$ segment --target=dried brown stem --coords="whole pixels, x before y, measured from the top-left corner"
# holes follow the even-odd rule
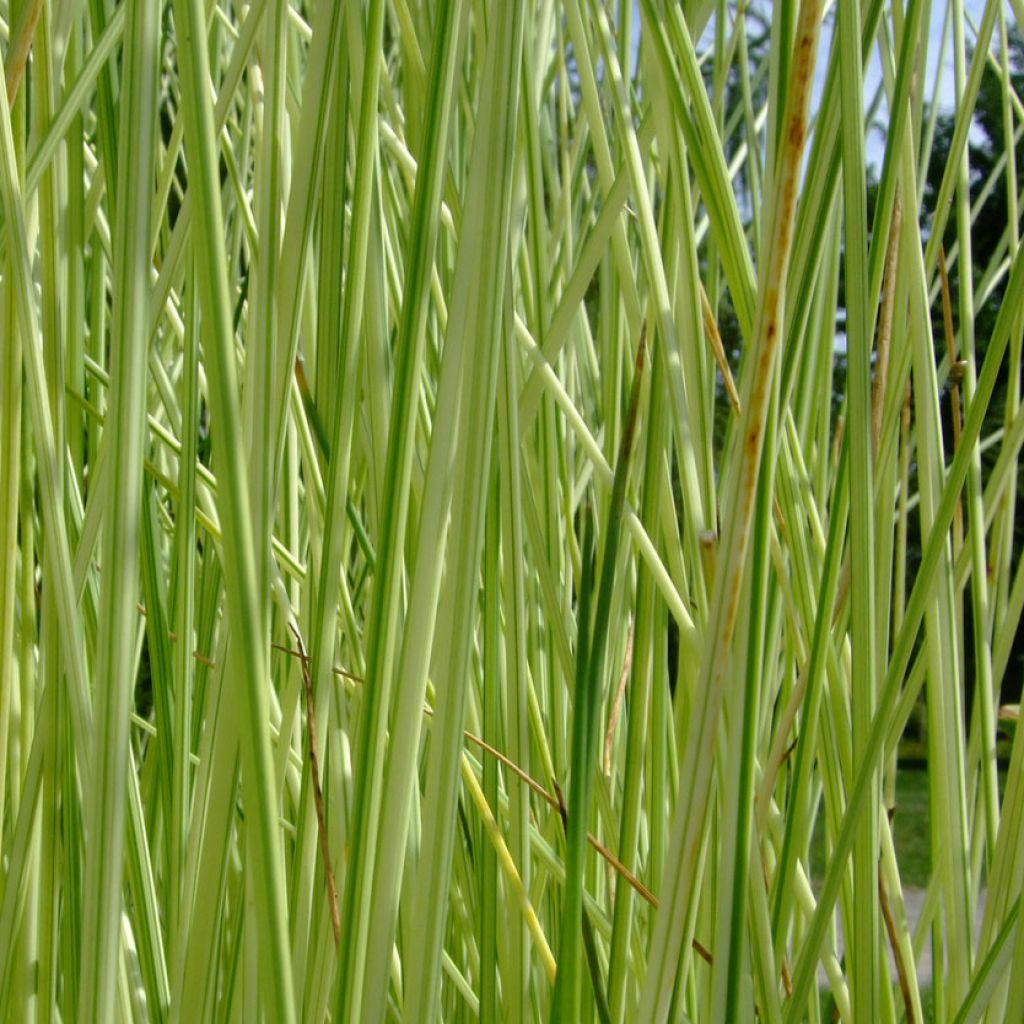
[[[706,334],[719,370],[722,375],[727,395],[734,412],[738,417],[741,411],[741,402],[727,358],[721,336],[705,290],[701,282],[700,290],[703,320]]]
[[[902,997],[904,1002],[906,1017],[908,1024],[917,1024],[917,1018],[910,992],[907,968],[898,942],[896,926],[882,876],[880,870],[878,884],[880,905],[887,933],[894,958]]]
[[[7,56],[5,82],[6,94],[9,107],[14,104],[27,64],[34,34],[43,6],[42,0],[32,0],[24,9],[12,36],[11,44]]]

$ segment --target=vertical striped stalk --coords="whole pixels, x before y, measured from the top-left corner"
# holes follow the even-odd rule
[[[853,765],[859,767],[864,756],[877,699],[877,673],[875,615],[873,484],[870,415],[872,324],[869,320],[866,186],[864,169],[863,90],[859,3],[855,0],[841,7],[838,25],[841,107],[848,371],[847,402],[851,490],[859,497],[850,503],[851,627],[851,702]],[[876,776],[869,781],[868,803],[861,819],[854,845],[853,917],[847,928],[852,977],[852,1009],[857,1020],[874,1020],[879,1014],[880,968],[877,937],[879,932],[878,891],[878,832],[879,792]]]
[[[725,771],[725,810],[720,867],[724,880],[717,894],[715,957],[711,1012],[717,1019],[734,1020],[749,1016],[752,1011],[744,993],[747,950],[745,940],[749,888],[762,885],[757,860],[751,866],[754,773],[761,698],[759,683],[769,661],[766,647],[770,531],[755,533],[750,570],[750,601],[745,642],[743,699],[739,708],[731,714],[728,726],[731,751],[738,748],[738,757],[733,754]],[[774,486],[774,465],[762,466],[758,486],[755,515],[764,522],[772,521],[771,497]],[[775,417],[777,397],[766,422],[766,446],[773,449],[778,428]]]
[[[120,943],[121,888],[129,759],[129,713],[134,686],[133,625],[138,584],[148,338],[150,212],[154,175],[156,108],[160,47],[160,4],[133,3],[129,10],[126,31],[128,42],[119,134],[125,143],[118,166],[119,187],[114,239],[111,398],[104,440],[108,447],[108,517],[102,545],[103,570],[97,660],[95,707],[97,742],[95,788],[86,804],[89,845],[85,868],[81,995],[77,1014],[84,1019],[113,1019]]]
[[[637,580],[637,599],[634,635],[635,658],[632,677],[629,683],[632,696],[628,721],[627,752],[624,769],[622,806],[618,848],[625,867],[635,873],[639,862],[638,851],[642,809],[643,756],[645,746],[651,746],[651,739],[646,734],[652,690],[656,674],[653,662],[657,646],[654,641],[656,635],[655,590],[650,574],[641,567]],[[617,1023],[627,1019],[627,1007],[632,1008],[636,998],[630,998],[630,984],[626,974],[631,939],[638,915],[637,897],[634,891],[621,883],[616,886],[612,938],[610,943],[608,994],[611,1019]],[[666,440],[666,419],[662,388],[651,387],[644,464],[643,521],[650,522],[654,520],[663,483],[658,471]]]
[[[230,698],[243,720],[240,737],[246,788],[255,836],[251,850],[262,901],[258,903],[261,962],[267,999],[277,1020],[291,1021],[296,1010],[287,944],[287,909],[284,890],[283,856],[278,829],[278,797],[273,788],[268,725],[267,665],[256,586],[255,540],[246,487],[236,371],[225,256],[213,229],[222,223],[220,191],[217,186],[212,106],[206,85],[209,75],[202,12],[196,0],[176,0],[175,11],[185,45],[181,50],[183,111],[186,120],[186,148],[193,170],[195,194],[200,208],[197,220],[197,263],[201,311],[209,333],[207,368],[213,431],[217,441],[220,514],[226,526],[222,539],[226,599],[239,667],[232,670]]]
[[[734,1020],[906,1020],[1003,1021],[1023,1001],[1024,742],[1015,703],[1016,637],[1024,606],[1017,495],[1024,426],[1019,383],[1024,276],[1020,247],[1019,0],[813,2],[380,0],[48,4],[16,0],[0,6],[4,90],[0,122],[0,1019],[78,1019]],[[654,340],[643,458],[628,472],[617,452],[628,427],[634,344],[645,320]],[[908,820],[906,754],[928,751],[927,826]],[[905,833],[929,830],[930,865],[905,857]],[[931,941],[937,968],[926,985],[914,942]],[[341,890],[344,919],[334,931],[329,876]]]
[[[573,705],[571,781],[567,823],[565,892],[563,897],[559,954],[559,970],[553,999],[552,1020],[568,1021],[580,1018],[580,940],[588,928],[583,905],[586,841],[593,789],[593,780],[604,693],[604,664],[608,638],[611,600],[615,587],[615,575],[622,517],[632,450],[636,440],[642,372],[646,355],[646,325],[641,331],[629,404],[624,421],[602,551],[597,598],[592,620],[589,611],[589,595],[581,601],[577,623],[578,649]],[[586,540],[583,549],[584,565],[583,592],[588,591],[590,554]],[[603,980],[593,978],[596,999],[603,1000]],[[585,521],[585,531],[593,528]]]
[[[184,886],[189,843],[192,772],[192,719],[194,678],[193,637],[195,606],[196,561],[195,542],[196,461],[192,454],[198,435],[199,417],[198,370],[199,365],[197,281],[193,262],[186,288],[191,317],[187,320],[181,383],[181,394],[183,455],[179,462],[179,503],[175,523],[174,552],[177,571],[173,611],[174,631],[178,639],[174,647],[174,720],[168,867],[168,916],[167,933],[170,938],[169,961],[175,960],[177,940],[189,915]]]
[[[413,917],[413,932],[423,943],[422,955],[413,962],[406,977],[404,1017],[414,1021],[422,1013],[434,1013],[438,995],[442,942],[448,914],[448,888],[451,869],[463,724],[471,660],[472,621],[477,605],[477,572],[483,536],[483,509],[490,464],[500,345],[511,343],[513,325],[508,286],[515,129],[519,99],[520,61],[525,13],[520,5],[502,5],[495,9],[487,42],[483,91],[470,160],[464,223],[477,226],[460,239],[445,345],[474,343],[461,380],[466,417],[458,452],[451,533],[458,538],[442,600],[441,636],[447,638],[434,663],[444,666],[445,678],[439,685],[422,813],[425,825]]]
[[[767,261],[762,267],[755,347],[746,360],[742,411],[738,431],[739,457],[728,483],[730,500],[726,507],[721,549],[726,561],[717,568],[697,693],[698,706],[692,710],[681,775],[693,783],[682,790],[674,814],[672,846],[661,887],[663,903],[658,912],[640,1010],[642,1018],[661,1021],[668,1016],[676,967],[681,950],[690,942],[696,889],[699,851],[711,781],[711,758],[739,604],[745,554],[750,534],[755,491],[775,357],[783,329],[781,301],[789,253],[798,174],[806,128],[811,75],[817,43],[820,16],[817,4],[809,0],[801,5],[794,60],[783,121],[785,128],[777,165],[777,198],[769,218]]]
[[[461,3],[445,3],[440,9],[430,67],[424,139],[412,214],[414,247],[410,259],[398,339],[398,363],[389,433],[382,526],[383,538],[375,580],[367,657],[367,684],[360,711],[355,757],[351,850],[344,891],[343,920],[346,928],[340,952],[337,1015],[354,1019],[364,1013],[380,1015],[385,997],[404,845],[403,819],[408,814],[409,774],[414,764],[425,674],[418,685],[409,680],[400,691],[414,701],[396,721],[398,743],[391,761],[408,766],[396,771],[391,785],[384,790],[386,728],[398,645],[397,608],[404,574],[403,543],[408,527],[416,407],[425,348],[428,289],[433,262],[458,45]],[[375,160],[377,72],[369,59],[364,69],[356,196],[365,204],[368,217],[371,180],[366,179],[366,192],[358,196],[361,174],[371,172]],[[439,512],[443,520],[446,503],[435,500],[426,505],[420,543],[430,542],[436,551],[444,546],[439,534],[440,522],[427,526]],[[354,341],[362,298],[360,278],[350,279],[347,305],[354,310],[348,336]],[[407,624],[406,642],[430,638],[430,622],[421,634],[416,622]],[[432,615],[437,586],[414,606]],[[375,886],[383,884],[376,912],[376,928],[371,920]],[[429,647],[414,660],[415,670],[421,673],[429,656]],[[370,53],[375,53],[382,21],[374,22]],[[359,260],[358,221],[353,228],[352,256]],[[417,564],[413,584],[431,586]],[[380,837],[377,832],[397,830],[397,837]],[[410,735],[410,710],[416,726]],[[382,814],[382,803],[390,804],[388,814]]]

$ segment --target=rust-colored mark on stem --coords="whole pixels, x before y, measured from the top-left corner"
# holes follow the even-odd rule
[[[702,282],[700,282],[700,292],[705,332],[717,365],[722,376],[727,396],[733,409],[735,415],[739,416],[742,410],[740,398],[725,351],[723,342],[708,298]]]
[[[898,940],[896,925],[880,869],[879,871],[878,886],[879,900],[885,927],[893,954],[908,1024],[917,1024],[917,1018],[910,992],[907,967]]]
[[[5,83],[8,105],[13,107],[28,61],[33,37],[42,9],[42,0],[32,0],[23,10],[16,28],[12,34],[12,41],[8,52]]]
[[[751,531],[754,503],[771,394],[775,356],[783,333],[781,296],[784,290],[794,225],[797,194],[810,98],[810,88],[821,18],[821,0],[804,0],[799,11],[794,58],[786,99],[778,165],[778,200],[771,216],[771,229],[762,258],[765,269],[754,349],[751,388],[744,407],[739,473],[730,520],[723,533],[729,546],[726,577],[719,581],[722,588],[718,593],[719,609],[707,650],[704,671],[709,671],[712,696],[699,720],[704,733],[698,738],[710,753],[738,615],[746,554]],[[689,871],[695,876],[701,841],[700,831],[709,785],[696,796],[696,812],[687,824],[682,855]]]

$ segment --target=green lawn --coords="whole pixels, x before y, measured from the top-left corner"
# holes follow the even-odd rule
[[[931,863],[929,833],[929,805],[927,769],[923,766],[905,767],[897,773],[895,809],[893,820],[894,842],[903,884],[909,886],[926,886],[931,872]]]

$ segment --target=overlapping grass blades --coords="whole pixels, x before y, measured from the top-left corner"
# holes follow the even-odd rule
[[[1024,1005],[1024,738],[1014,722],[1024,584],[1018,524],[1024,283],[1018,180],[1024,119],[1020,0],[783,0],[779,3],[651,0],[127,0],[66,4],[0,1],[0,881],[0,1020],[527,1020],[1004,1021]],[[894,782],[908,752],[928,759],[927,884],[912,888]]]

